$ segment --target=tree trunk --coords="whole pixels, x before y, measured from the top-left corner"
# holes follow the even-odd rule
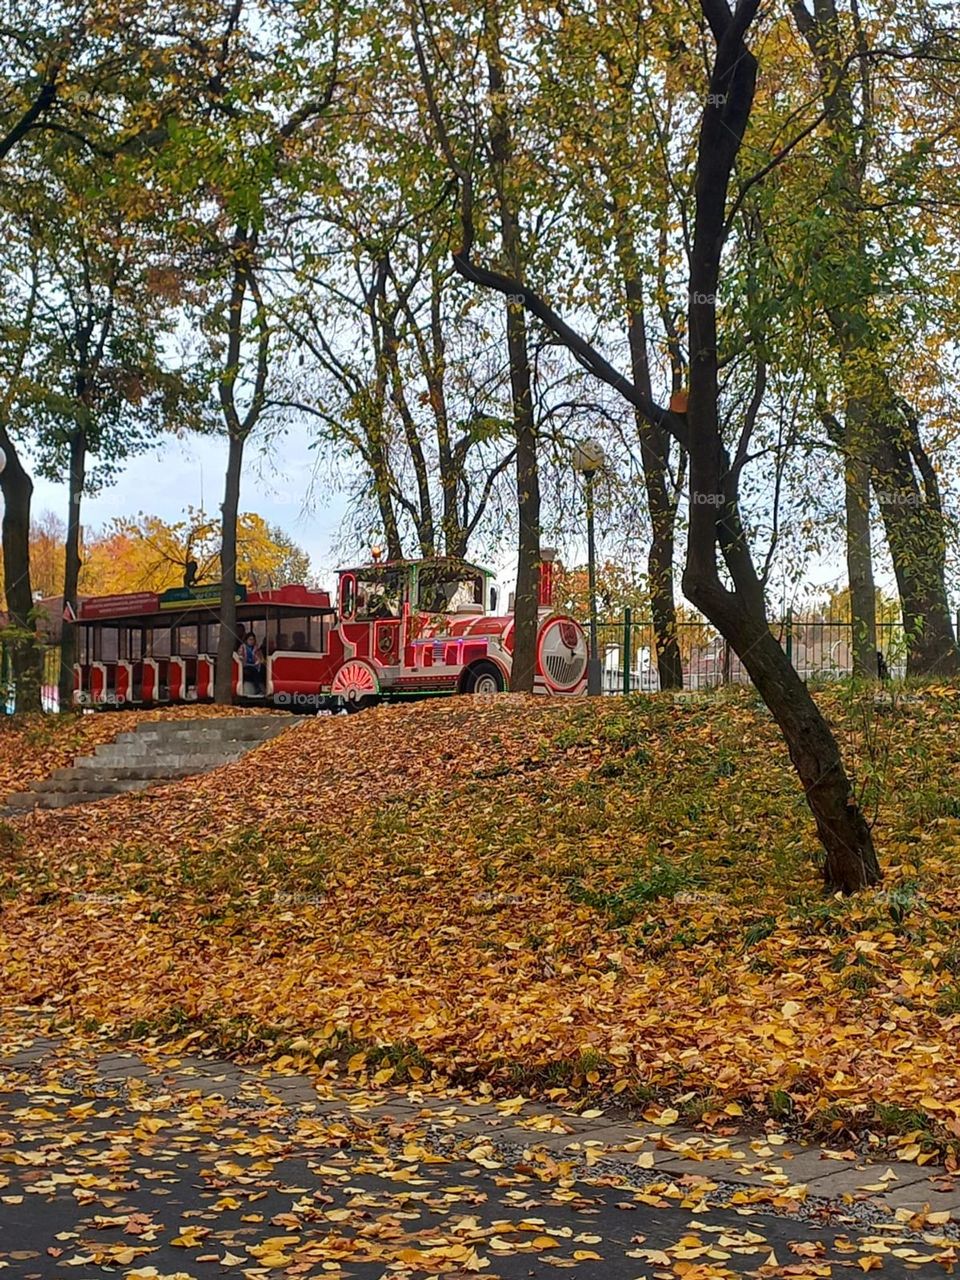
[[[637,409],[635,414],[651,530],[651,540],[648,558],[648,589],[650,597],[660,689],[683,689],[683,669],[678,637],[674,582],[674,547],[676,506],[671,498],[668,485],[669,436],[663,427],[653,424]],[[629,271],[625,280],[631,365],[634,383],[652,397],[644,318],[642,281],[634,271]],[[621,255],[632,267],[633,249],[622,244]]]
[[[23,467],[12,442],[4,429],[0,426],[0,444],[6,456],[6,465],[0,476],[0,483],[4,504],[2,535],[6,604],[10,626],[17,631],[8,640],[12,650],[12,662],[15,685],[15,709],[17,713],[41,711],[42,649],[35,635],[36,628],[32,617],[33,601],[30,574],[30,511],[33,488],[32,479]]]
[[[757,612],[720,606],[700,595],[692,582],[688,591],[685,578],[685,593],[707,614],[736,653],[780,729],[812,814],[825,853],[823,874],[826,891],[851,893],[879,882],[881,876],[870,829],[856,801],[836,741],[820,709],[761,614]]]
[[[719,415],[717,308],[721,256],[726,233],[726,206],[730,177],[753,104],[758,64],[742,40],[759,0],[741,0],[734,15],[702,2],[717,38],[717,52],[698,142],[695,227],[689,279],[690,394],[687,412],[690,467],[690,521],[684,591],[732,645],[781,730],[813,816],[825,853],[824,878],[827,889],[852,892],[881,879],[870,830],[859,810],[835,740],[821,712],[768,627],[763,588],[754,564],[740,514],[736,472],[731,469],[722,439]],[[732,592],[721,581],[717,560],[718,549],[735,588]]]
[[[64,607],[69,603],[76,611],[78,606],[77,596],[81,563],[80,555],[81,501],[85,480],[86,434],[77,430],[70,439],[69,499],[63,589]],[[77,625],[64,617],[62,621],[60,669],[58,685],[59,695],[59,711],[64,712],[72,709],[73,703],[74,665],[76,661],[77,637]]]
[[[232,690],[233,656],[242,637],[237,632],[236,588],[237,584],[237,526],[244,441],[243,435],[230,434],[224,500],[222,504],[220,626],[215,675],[215,703],[229,706],[233,700]]]
[[[517,445],[516,467],[518,523],[518,562],[515,594],[514,643],[510,690],[532,692],[534,686],[538,621],[540,542],[540,497],[537,442],[525,313],[521,300],[507,298],[506,326],[512,402]],[[487,64],[491,104],[489,136],[499,205],[501,252],[508,270],[520,280],[523,276],[523,251],[509,174],[512,146],[509,118],[504,96],[505,80],[496,0],[487,10],[488,53]]]
[[[525,318],[522,306],[508,303],[507,316],[508,347],[513,408],[516,426],[516,474],[518,521],[518,561],[515,593],[514,642],[511,682],[511,691],[533,692],[536,669],[536,651],[538,624],[540,543],[540,499],[537,442],[531,391],[531,374],[527,344]]]
[[[850,604],[852,639],[852,670],[855,678],[873,680],[878,678],[876,614],[876,598],[873,571],[870,520],[870,469],[864,436],[864,407],[860,401],[849,400],[845,412],[844,467],[846,530],[846,554]]]
[[[661,494],[652,495],[648,486],[648,498],[653,532],[648,557],[648,581],[660,690],[682,689],[684,676],[679,640],[674,592],[674,512],[664,487],[662,496],[666,501],[666,509],[660,505]]]
[[[828,888],[851,892],[881,878],[870,831],[860,812],[830,728],[767,625],[764,594],[740,515],[736,470],[732,469],[723,442],[720,419],[717,301],[722,251],[728,234],[727,202],[730,180],[753,104],[758,63],[744,41],[758,10],[760,0],[739,0],[735,10],[709,0],[701,0],[701,9],[716,41],[716,54],[700,122],[695,179],[696,204],[688,286],[690,393],[685,415],[662,408],[616,370],[519,278],[478,268],[471,263],[472,221],[464,214],[464,249],[453,257],[456,268],[467,279],[519,297],[585,365],[656,424],[669,426],[687,451],[690,465],[690,516],[683,590],[714,624],[739,656],[780,728],[812,812],[825,854],[824,878]],[[720,576],[718,549],[734,588],[730,591]]]
[[[907,643],[907,676],[957,676],[960,672],[960,653],[953,630],[945,583],[946,559],[946,535],[936,475],[920,441],[918,425],[911,410],[899,402],[883,413],[881,427],[875,431],[872,455],[874,486],[890,549],[901,602],[902,620]],[[923,476],[923,490],[917,480],[914,464]]]

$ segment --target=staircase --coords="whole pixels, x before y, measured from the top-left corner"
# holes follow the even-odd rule
[[[123,792],[144,790],[180,778],[201,774],[235,760],[297,723],[294,716],[275,714],[145,722],[132,731],[122,733],[111,743],[98,746],[92,755],[76,759],[71,766],[57,769],[49,778],[35,782],[29,790],[8,796],[5,802],[6,815],[37,809],[56,809],[88,804]]]

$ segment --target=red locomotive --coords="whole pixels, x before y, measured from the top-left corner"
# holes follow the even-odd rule
[[[294,585],[261,592],[237,587],[237,629],[241,636],[253,631],[262,659],[262,685],[252,683],[239,645],[233,659],[233,693],[238,702],[264,703],[296,711],[362,707],[383,699],[459,693],[492,694],[508,688],[512,663],[514,618],[498,612],[490,572],[465,561],[445,558],[384,562],[375,557],[372,564],[340,571],[336,602],[325,592]],[[74,701],[83,706],[145,706],[212,699],[219,634],[219,585],[89,598],[79,606],[79,660],[74,669]],[[539,619],[535,692],[550,695],[582,694],[586,684],[587,640],[579,623],[552,610],[552,556],[546,552],[540,567]]]

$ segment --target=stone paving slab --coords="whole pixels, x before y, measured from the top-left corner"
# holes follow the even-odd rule
[[[575,1112],[533,1104],[499,1106],[491,1101],[435,1100],[414,1090],[373,1090],[369,1096],[321,1096],[312,1077],[296,1073],[271,1075],[227,1060],[186,1057],[171,1060],[168,1068],[156,1054],[146,1060],[135,1053],[114,1051],[100,1056],[93,1074],[106,1084],[122,1086],[135,1098],[148,1094],[198,1094],[205,1099],[244,1100],[249,1106],[304,1108],[317,1117],[341,1117],[346,1125],[393,1122],[403,1130],[439,1139],[442,1150],[449,1145],[474,1149],[485,1146],[520,1147],[592,1165],[632,1166],[686,1184],[715,1181],[789,1193],[804,1185],[807,1196],[845,1202],[871,1200],[903,1220],[924,1210],[960,1221],[960,1181],[911,1163],[851,1161],[826,1158],[819,1148],[805,1148],[791,1142],[772,1142],[764,1135],[721,1138],[701,1132],[612,1119],[603,1114],[586,1118]],[[29,1069],[58,1052],[60,1041],[44,1037],[0,1062],[0,1068]],[[219,1131],[214,1118],[210,1128],[211,1138]]]

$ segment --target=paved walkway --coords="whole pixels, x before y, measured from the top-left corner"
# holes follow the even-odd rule
[[[281,1276],[403,1277],[423,1275],[541,1277],[565,1268],[589,1280],[710,1279],[737,1275],[811,1277],[875,1270],[889,1276],[952,1274],[960,1264],[960,1180],[913,1164],[866,1164],[847,1153],[797,1147],[777,1134],[712,1136],[661,1124],[616,1124],[596,1112],[581,1115],[515,1100],[495,1103],[390,1090],[340,1092],[300,1075],[270,1075],[224,1061],[108,1053],[95,1059],[75,1055],[54,1039],[21,1040],[0,1062],[0,1278],[174,1277],[178,1280],[226,1275],[258,1280]]]

